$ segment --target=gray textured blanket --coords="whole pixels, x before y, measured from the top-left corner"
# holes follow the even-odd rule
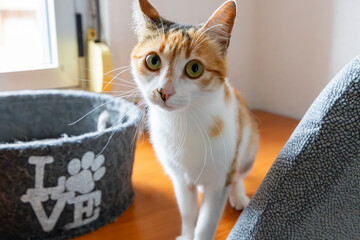
[[[360,57],[357,57],[336,76],[321,93],[307,112],[283,149],[265,178],[251,202],[241,215],[227,239],[257,239],[261,240],[272,239],[360,239]]]

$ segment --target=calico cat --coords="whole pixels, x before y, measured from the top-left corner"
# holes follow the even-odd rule
[[[172,180],[182,220],[182,233],[177,239],[213,240],[217,225],[228,196],[232,207],[238,210],[245,208],[250,200],[246,195],[242,179],[250,170],[258,148],[259,139],[257,123],[243,98],[231,87],[227,78],[227,51],[236,13],[236,2],[231,0],[220,6],[205,24],[195,25],[184,25],[173,22],[161,17],[156,9],[146,0],[135,0],[134,8],[135,31],[139,40],[131,55],[132,74],[141,93],[148,105],[148,120],[150,131],[150,138],[157,156],[163,167]],[[203,200],[198,211],[197,189],[203,193]]]

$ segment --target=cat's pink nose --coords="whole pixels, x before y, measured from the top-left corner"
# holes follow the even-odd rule
[[[157,91],[160,95],[162,99],[164,102],[168,100],[169,98],[175,94],[175,90],[173,85],[165,84],[163,88],[158,88]]]

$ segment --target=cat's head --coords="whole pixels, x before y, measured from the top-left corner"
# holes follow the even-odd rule
[[[135,31],[138,37],[138,43],[134,49],[131,56],[131,61],[132,73],[139,88],[142,94],[149,103],[170,111],[180,109],[186,108],[196,101],[203,97],[221,89],[227,75],[227,64],[226,57],[232,29],[234,24],[236,13],[236,5],[235,1],[228,1],[218,8],[205,24],[195,25],[184,25],[172,22],[161,17],[156,9],[146,0],[135,0],[134,5],[134,11]]]

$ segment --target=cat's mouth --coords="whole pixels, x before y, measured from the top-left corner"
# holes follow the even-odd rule
[[[175,110],[175,108],[174,107],[169,105],[168,102],[165,101],[164,103],[164,101],[162,102],[157,103],[158,106],[162,107],[162,108],[167,110],[170,111]]]
[[[166,101],[162,101],[150,100],[151,103],[161,109],[168,111],[173,111],[183,108],[179,106],[175,106],[170,103],[171,102]]]
[[[157,95],[152,94],[150,97],[149,94],[146,98],[150,104],[159,108],[163,110],[170,111],[174,111],[184,109],[188,106],[188,101],[186,101],[186,98],[179,99],[174,96],[172,98],[164,100]]]

